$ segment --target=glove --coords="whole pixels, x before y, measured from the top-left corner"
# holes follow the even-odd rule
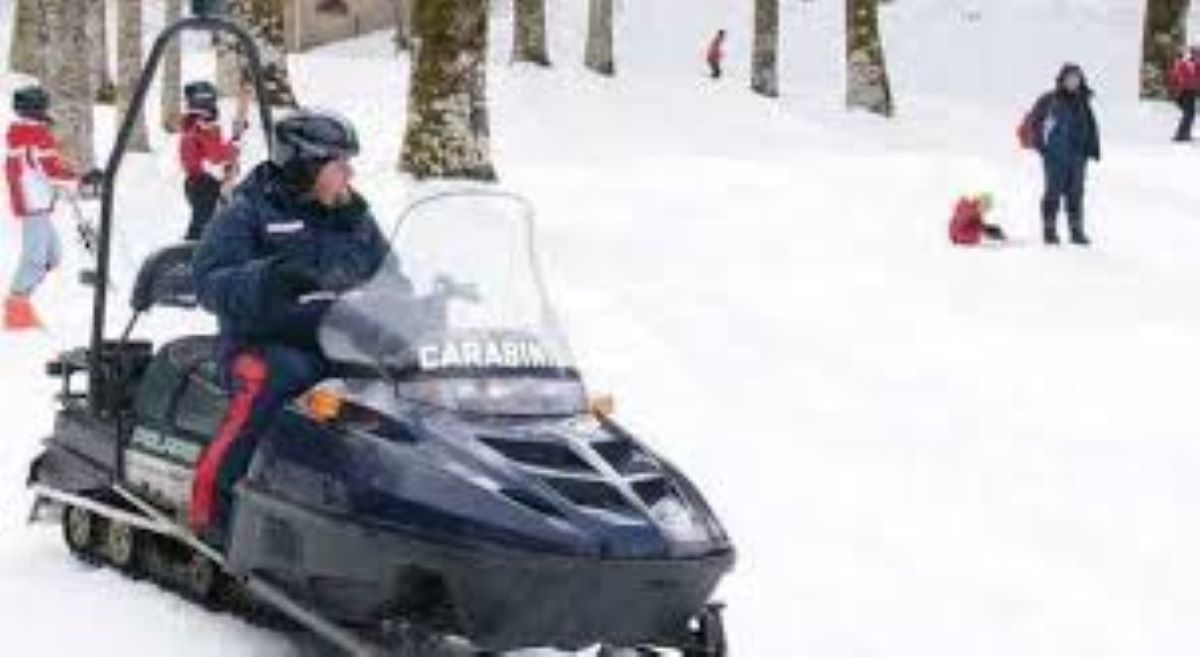
[[[98,198],[102,193],[102,189],[104,181],[104,171],[94,168],[83,174],[80,180],[79,194],[82,198],[91,199]]]
[[[306,268],[286,261],[278,261],[269,269],[267,277],[267,285],[269,293],[273,298],[289,303],[293,302],[305,295],[320,290],[321,286],[320,280]]]

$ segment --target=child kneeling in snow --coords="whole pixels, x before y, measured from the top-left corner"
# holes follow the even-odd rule
[[[949,227],[949,238],[953,244],[961,246],[976,246],[987,240],[1003,243],[1007,239],[1005,233],[998,225],[986,223],[983,218],[993,205],[993,199],[990,193],[985,192],[974,196],[963,196],[957,201]]]

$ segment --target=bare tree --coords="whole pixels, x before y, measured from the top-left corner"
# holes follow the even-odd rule
[[[409,84],[409,107],[407,125],[399,168],[419,178],[462,178],[495,181],[496,173],[490,158],[486,84],[488,0],[418,0],[414,18],[415,33],[419,42]]]
[[[1169,97],[1168,74],[1173,61],[1181,53],[1186,41],[1186,22],[1191,0],[1146,0],[1140,80],[1140,94],[1142,98],[1165,99]]]
[[[111,72],[108,54],[107,0],[86,0],[88,48],[91,64],[91,83],[96,103],[111,104],[115,98],[115,86]]]
[[[545,0],[514,0],[514,20],[512,61],[517,62],[525,62],[545,66],[550,66],[546,41],[546,7]]]
[[[410,50],[412,37],[412,10],[415,0],[393,0],[394,13],[396,25],[394,36],[394,40],[396,51],[399,52]]]
[[[216,55],[215,84],[221,95],[231,97],[236,95],[240,85],[242,64],[237,40],[229,35],[221,34],[213,37],[213,43]]]
[[[54,104],[55,130],[69,159],[80,171],[92,168],[95,162],[93,135],[93,93],[88,48],[79,46],[87,43],[87,17],[72,0],[41,0],[46,11],[48,31],[51,38],[47,63],[47,85]]]
[[[230,15],[244,25],[253,36],[263,62],[267,100],[270,105],[294,107],[297,103],[288,75],[286,44],[284,36],[284,0],[228,0]],[[240,75],[233,85],[235,89],[240,85]]]
[[[164,129],[168,132],[177,132],[180,126],[181,116],[182,55],[180,42],[177,38],[168,46],[163,59],[161,86],[161,121]],[[165,22],[168,26],[182,18],[182,0],[164,0],[164,16]]]
[[[600,74],[610,76],[615,74],[615,66],[613,40],[613,0],[589,0],[589,19],[587,41],[585,55],[585,65],[590,69]]]
[[[25,74],[42,80],[46,78],[47,47],[49,39],[47,8],[45,0],[16,0],[15,15],[11,36],[9,64],[12,71]]]
[[[143,57],[142,36],[142,0],[118,0],[118,40],[117,121],[119,126],[130,109],[130,105],[142,68]],[[144,115],[139,111],[135,126],[129,142],[129,149],[133,151],[149,151],[149,146]]]
[[[851,108],[860,108],[884,116],[890,116],[895,112],[878,24],[878,0],[846,0],[847,105]]]
[[[779,13],[779,0],[755,0],[755,25],[753,49],[751,86],[753,91],[767,97],[775,97],[779,96],[778,75]]]

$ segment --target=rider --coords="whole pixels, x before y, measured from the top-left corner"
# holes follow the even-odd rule
[[[200,302],[219,318],[218,363],[232,399],[215,439],[204,450],[197,465],[189,514],[190,525],[203,536],[220,539],[226,528],[233,484],[246,472],[259,438],[289,401],[325,377],[329,367],[317,344],[317,329],[331,301],[313,292],[343,292],[368,280],[384,261],[388,248],[364,199],[349,186],[353,171],[348,160],[360,151],[355,129],[342,117],[329,112],[302,109],[276,123],[272,160],[256,167],[234,193],[231,203],[217,214],[198,247],[193,264]]]

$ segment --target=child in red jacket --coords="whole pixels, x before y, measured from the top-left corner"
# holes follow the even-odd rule
[[[992,195],[986,192],[973,196],[964,196],[957,201],[949,227],[949,238],[953,244],[961,246],[977,246],[986,239],[1002,242],[1007,239],[1003,230],[997,225],[986,223],[983,218],[993,205]]]
[[[724,58],[724,44],[726,33],[724,29],[718,31],[710,42],[706,51],[706,61],[710,68],[710,74],[713,79],[717,79],[721,77],[722,73],[722,65]]]
[[[1188,142],[1192,140],[1192,129],[1196,113],[1197,98],[1200,94],[1200,47],[1193,46],[1188,49],[1174,62],[1168,80],[1170,91],[1182,114],[1174,138],[1175,142]]]
[[[17,119],[9,125],[6,136],[5,175],[9,190],[10,207],[13,217],[22,224],[22,252],[4,306],[4,325],[7,330],[21,330],[41,327],[41,322],[31,303],[30,297],[47,273],[57,267],[61,258],[61,245],[51,219],[56,197],[60,190],[76,188],[80,180],[74,168],[61,153],[58,142],[51,131],[52,120],[49,114],[50,99],[46,91],[36,85],[18,88],[13,94],[12,103]],[[83,182],[92,188],[99,184],[99,172],[89,172]]]
[[[217,89],[208,81],[198,81],[187,84],[184,89],[186,109],[182,122],[182,134],[179,146],[179,157],[185,173],[185,195],[193,212],[184,239],[197,240],[214,213],[225,187],[234,178],[239,151],[237,144],[244,126],[234,125],[232,139],[225,140],[218,122],[219,114]]]

